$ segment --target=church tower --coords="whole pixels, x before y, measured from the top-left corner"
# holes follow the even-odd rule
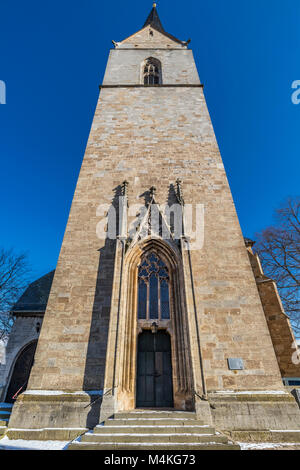
[[[91,427],[117,412],[144,408],[194,411],[207,423],[215,423],[222,429],[294,428],[298,410],[294,400],[284,389],[269,331],[203,92],[203,88],[188,41],[182,41],[165,31],[154,5],[145,23],[139,31],[114,45],[110,53],[57,265],[27,390],[16,401],[9,426],[15,428],[36,428]]]

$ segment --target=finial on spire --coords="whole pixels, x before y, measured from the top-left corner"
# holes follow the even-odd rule
[[[153,3],[153,8],[156,8],[157,4],[158,3]]]
[[[126,180],[124,181],[123,182],[121,188],[122,197],[123,196],[127,196],[127,189],[129,184],[127,180]]]

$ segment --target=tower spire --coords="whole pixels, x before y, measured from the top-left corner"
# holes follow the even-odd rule
[[[163,27],[157,12],[157,4],[153,2],[153,6],[151,11],[147,18],[145,24],[144,22],[143,28],[149,25],[161,32],[165,33],[165,31]]]

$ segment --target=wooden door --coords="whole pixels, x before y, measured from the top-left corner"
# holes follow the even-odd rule
[[[146,331],[139,335],[138,342],[137,375],[136,407],[173,407],[172,367],[171,358],[171,346],[170,337],[165,331],[158,331],[156,334]]]

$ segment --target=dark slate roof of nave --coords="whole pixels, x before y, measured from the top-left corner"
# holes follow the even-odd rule
[[[25,312],[45,312],[55,271],[55,269],[35,281],[31,283],[13,307],[12,309],[12,313]]]

